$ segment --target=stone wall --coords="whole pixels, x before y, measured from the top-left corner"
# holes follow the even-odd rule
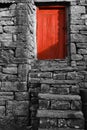
[[[30,67],[29,64],[29,58],[33,57],[33,53],[30,48],[29,38],[31,38],[29,33],[30,33],[31,30],[29,30],[28,21],[29,23],[28,16],[28,5],[26,2],[28,1],[24,1],[5,0],[1,1],[0,2],[0,124],[4,125],[10,124],[12,123],[16,125],[21,126],[29,124],[29,119],[28,121],[29,113],[29,100],[27,84],[27,74]]]
[[[38,126],[40,130],[43,129],[55,129],[59,128],[64,129],[62,128],[77,129],[83,129],[84,127],[83,118],[82,120],[79,116],[77,120],[76,118],[75,120],[76,116],[72,114],[70,114],[73,116],[69,116],[67,111],[72,111],[70,112],[73,113],[72,106],[72,99],[70,99],[70,94],[72,98],[74,94],[75,95],[80,95],[79,91],[82,89],[86,90],[86,77],[87,73],[86,69],[87,65],[87,58],[86,60],[87,52],[86,54],[87,50],[86,44],[87,40],[87,11],[87,2],[84,0],[77,0],[79,1],[74,0],[68,1],[70,0],[60,0],[62,1],[56,0],[56,2],[53,0],[47,1],[49,0],[42,1],[44,0],[35,0],[35,6],[42,5],[57,4],[61,3],[67,6],[68,11],[67,16],[67,25],[68,23],[67,28],[68,33],[67,40],[68,55],[66,59],[61,61],[62,60],[58,60],[50,61],[51,60],[39,61],[37,58],[33,59],[33,63],[31,60],[31,71],[29,71],[28,85],[30,89],[29,88],[30,100],[31,121],[31,125],[35,128],[32,129],[38,128]],[[74,112],[77,111],[79,112],[78,107],[81,105],[77,102],[82,102],[81,101],[81,99],[78,101],[75,98],[74,103],[75,101],[77,106]],[[69,96],[68,100],[64,101],[65,96],[63,99],[60,99],[62,95],[66,95]],[[67,113],[66,116],[62,113],[61,115],[60,110],[64,111],[64,113]],[[58,116],[56,112],[60,113],[59,114]],[[79,93],[73,93],[74,91]],[[71,123],[69,122],[67,121],[71,121]]]
[[[0,123],[3,125],[13,122],[13,124],[20,125],[20,126],[25,125],[31,125],[35,128],[33,121],[37,120],[36,121],[38,126],[38,118],[44,121],[40,121],[40,128],[44,128],[44,124],[47,124],[48,128],[50,123],[53,129],[55,126],[62,127],[68,126],[70,130],[70,128],[77,129],[81,129],[84,127],[83,116],[81,112],[81,99],[79,95],[79,86],[82,90],[87,88],[87,69],[86,71],[87,63],[87,43],[86,45],[87,39],[87,4],[86,0],[55,0],[49,0],[50,3],[57,4],[61,2],[67,5],[68,11],[68,40],[67,47],[69,52],[68,56],[65,60],[43,61],[38,61],[36,54],[36,7],[40,2],[44,4],[43,0],[0,0]],[[40,113],[36,114],[38,106],[41,109],[49,109],[51,110],[56,109],[76,111],[71,118],[67,118],[71,112],[59,118],[55,118],[51,117],[51,120],[43,118],[39,118]],[[60,99],[56,101],[52,96],[46,97],[43,101],[43,95],[39,95],[41,92],[45,94],[50,93],[56,95],[73,95],[69,97],[66,96],[62,97],[60,96]],[[34,87],[34,97],[31,93],[33,90]],[[34,119],[30,112],[35,115]],[[62,122],[63,126],[60,126],[60,122]],[[45,0],[45,4],[49,2]],[[34,103],[33,99],[36,99]],[[37,105],[39,100],[39,106]],[[73,96],[75,100],[72,99]],[[41,96],[40,98],[37,96]],[[65,97],[66,101],[64,99]]]

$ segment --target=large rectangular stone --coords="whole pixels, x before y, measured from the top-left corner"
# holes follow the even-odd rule
[[[17,29],[17,27],[15,26],[4,26],[3,31],[6,33],[16,33]]]
[[[15,81],[17,82],[2,82],[2,85],[1,90],[3,91],[7,91],[9,92],[14,91],[12,92],[17,91],[23,92],[21,91],[27,91],[27,87],[26,82],[19,82]]]
[[[9,81],[14,82],[12,81],[17,81],[18,78],[17,75],[13,75],[9,74],[0,73],[0,81],[7,81],[7,82]]]
[[[5,115],[5,106],[0,106],[0,117],[4,117]]]
[[[54,110],[38,110],[37,113],[37,117],[41,117],[39,118],[43,117],[56,118],[62,118],[65,119],[63,118],[68,119],[70,118],[71,119],[83,119],[83,115],[81,111],[69,111],[71,110],[64,112],[66,111]]]
[[[29,102],[27,101],[8,101],[6,107],[6,113],[8,116],[13,115],[23,116],[27,116],[27,115],[29,111]]]
[[[14,99],[14,95],[13,92],[0,92],[0,100],[6,100],[4,101],[9,100],[13,100]]]
[[[3,66],[3,72],[7,74],[17,74],[17,67],[8,67],[4,68]]]
[[[8,42],[12,43],[12,34],[2,33],[4,34],[0,34],[0,41],[3,43]]]
[[[19,64],[18,69],[18,77],[20,80],[21,81],[27,81],[27,75],[30,69],[30,66],[27,64]]]
[[[19,101],[28,100],[29,100],[29,93],[27,92],[15,92],[15,100]]]
[[[50,72],[42,72],[44,73],[40,72],[33,72],[35,73],[31,73],[28,75],[32,78],[51,78],[52,77],[52,73]]]
[[[56,110],[69,110],[70,108],[70,102],[66,101],[60,101],[52,100],[51,103],[51,109]]]
[[[85,6],[76,5],[78,6],[74,5],[76,6],[71,6],[70,11],[71,9],[71,13],[74,17],[75,14],[79,14],[86,13]]]

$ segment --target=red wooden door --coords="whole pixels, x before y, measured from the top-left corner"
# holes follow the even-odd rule
[[[53,6],[55,7],[41,7],[37,9],[37,58],[40,59],[64,59],[66,56],[66,29],[65,31],[66,25],[66,12],[65,7],[61,7],[60,5],[60,7],[56,6],[57,7]]]

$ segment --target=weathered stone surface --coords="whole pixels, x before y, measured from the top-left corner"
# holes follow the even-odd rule
[[[67,75],[67,79],[69,80],[74,79],[72,80],[77,79],[78,79],[78,77],[77,72],[73,71],[74,72],[68,72]]]
[[[71,59],[72,57],[72,60],[78,61],[83,59],[83,56],[79,54],[74,54],[76,55],[72,55]]]
[[[61,94],[59,95],[63,94],[64,95],[69,94],[69,88],[65,87],[60,88],[62,87],[60,86],[61,87],[52,86],[54,87],[50,87],[49,93],[56,94]]]
[[[17,76],[16,75],[6,74],[0,73],[0,81],[13,81],[11,82],[16,81],[17,81]]]
[[[27,101],[8,101],[7,103],[7,107],[6,105],[7,109],[6,114],[9,115],[13,115],[13,114],[22,116],[26,116],[28,114],[28,110],[29,102]]]
[[[39,109],[45,110],[43,109],[49,109],[50,107],[50,101],[48,100],[39,100]]]
[[[73,43],[71,43],[71,54],[76,54],[76,45]]]
[[[3,30],[1,25],[0,28],[0,33],[3,33]]]
[[[78,13],[82,14],[80,13],[85,13],[85,7],[83,6],[72,6],[71,9],[71,14],[75,15],[76,14],[80,14]]]
[[[55,74],[54,73],[53,78],[57,80],[57,79],[60,80],[58,79],[63,80],[64,80],[66,75],[65,73],[57,73],[59,74]]]
[[[53,100],[55,101],[51,101],[51,109],[56,110],[69,110],[70,108],[70,103],[66,101],[57,101]]]
[[[83,119],[83,115],[82,112],[78,111],[66,111],[66,114],[65,111],[51,110],[43,110],[45,111],[41,110],[38,110],[37,115],[37,117],[43,117],[56,118],[69,118],[74,119],[72,118],[76,119],[80,118],[78,119]]]
[[[72,85],[70,89],[70,92],[73,94],[79,94],[80,93],[79,86],[77,85]]]
[[[78,52],[80,54],[86,55],[87,53],[87,49],[79,49]]]
[[[6,33],[16,33],[16,26],[4,26],[3,31]]]
[[[26,81],[27,79],[27,75],[30,69],[30,66],[26,64],[19,64],[18,69],[18,76],[21,81]]]
[[[1,90],[6,91],[21,91],[19,92],[23,91],[26,91],[27,89],[26,82],[2,82],[2,85]]]
[[[49,100],[49,99],[53,100],[52,99],[58,100],[61,101],[59,100],[63,101],[67,101],[76,100],[80,100],[82,98],[78,95],[64,95],[50,94],[43,94],[39,93],[38,96],[40,98]]]
[[[74,42],[80,43],[81,42],[82,43],[87,42],[87,38],[86,35],[76,34],[71,34],[71,41]]]
[[[47,72],[45,72],[41,73],[35,72],[37,73],[30,73],[30,77],[33,78],[51,78],[52,77],[52,73],[50,72],[45,73]]]
[[[81,110],[81,102],[79,101],[72,101],[71,104],[71,109],[74,110]]]
[[[0,106],[0,117],[4,117],[5,115],[5,106]]]
[[[10,20],[0,20],[0,25],[3,25],[5,26],[8,25],[6,26],[10,25],[14,25],[14,22]]]
[[[5,101],[9,100],[13,100],[14,98],[13,92],[0,92],[0,100],[5,100]]]
[[[16,92],[15,95],[15,100],[20,101],[29,100],[29,93],[27,92]]]
[[[12,74],[17,74],[17,67],[5,67],[7,68],[3,68],[3,73]]]
[[[50,85],[46,84],[41,84],[41,91],[42,93],[46,93],[49,92]]]
[[[57,119],[53,119],[45,118],[41,118],[39,124],[40,126],[38,127],[43,128],[48,128],[57,127]]]
[[[81,120],[77,119],[79,120],[68,120],[68,123],[67,123],[69,127],[77,129],[84,129],[84,122],[85,121]]]

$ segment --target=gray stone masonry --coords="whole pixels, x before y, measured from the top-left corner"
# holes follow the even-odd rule
[[[87,89],[87,0],[0,0],[0,124],[1,130],[5,130],[7,127],[7,130],[19,130],[19,128],[25,130],[29,130],[31,125],[32,130],[76,130],[84,130],[84,117],[82,111],[82,104],[80,94],[80,89]],[[36,9],[39,3],[45,4],[49,3],[54,4],[54,3],[58,5],[60,2],[66,6],[68,11],[67,14],[67,31],[68,29],[67,36],[67,41],[68,55],[66,59],[62,60],[45,60],[40,61],[37,59],[36,48]]]

